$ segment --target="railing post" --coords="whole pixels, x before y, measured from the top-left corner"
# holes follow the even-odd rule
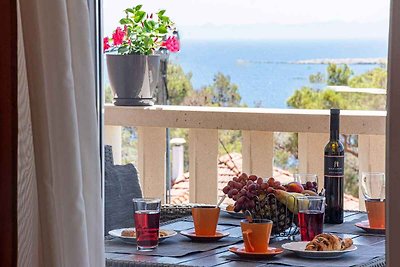
[[[212,129],[189,129],[189,186],[189,197],[191,203],[195,203],[216,204],[218,193],[218,175],[217,171],[218,149],[218,130]]]
[[[273,138],[273,132],[253,131],[242,131],[243,142],[242,145],[243,171],[249,174],[254,174],[266,178],[273,176],[273,151],[274,147]]]
[[[104,128],[104,144],[113,146],[112,147],[114,164],[121,164],[121,160],[122,138],[121,133],[122,135],[122,127],[120,126],[115,126],[105,125]]]
[[[323,133],[298,133],[298,144],[299,166],[299,173],[308,173],[317,174],[318,178],[318,185],[319,191],[324,185],[324,150],[325,146],[329,140],[329,134]]]
[[[358,140],[358,147],[359,169],[359,210],[365,210],[365,204],[363,195],[361,189],[361,178],[362,172],[385,172],[385,135],[359,135]]]
[[[154,127],[138,127],[138,162],[139,176],[144,197],[153,197],[161,199],[162,203],[165,203],[166,197],[166,128]]]

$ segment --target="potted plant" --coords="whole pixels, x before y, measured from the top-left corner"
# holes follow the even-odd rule
[[[168,16],[165,15],[165,10],[161,10],[154,14],[146,12],[142,10],[142,5],[138,5],[125,10],[126,16],[120,20],[121,27],[117,27],[113,33],[111,38],[105,36],[103,43],[106,54],[107,68],[110,82],[114,95],[115,105],[129,106],[144,105],[153,105],[153,95],[158,81],[160,60],[160,54],[162,50],[172,52],[177,52],[180,48],[179,40],[174,34],[176,30],[173,23]]]

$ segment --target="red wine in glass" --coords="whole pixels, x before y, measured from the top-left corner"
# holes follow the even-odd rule
[[[158,244],[159,238],[159,224],[160,214],[158,211],[150,210],[141,210],[135,212],[134,216],[136,232],[136,239],[138,248],[142,250],[151,249],[155,248]]]
[[[322,211],[314,210],[306,210],[304,211],[299,211],[298,215],[299,223],[301,238],[302,241],[311,241],[317,235],[322,233],[323,231],[324,214]]]

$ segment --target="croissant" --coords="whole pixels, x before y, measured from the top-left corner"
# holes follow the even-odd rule
[[[346,238],[342,240],[341,246],[341,250],[344,250],[352,246],[353,244],[353,242],[351,238]]]
[[[335,251],[344,250],[348,248],[352,245],[352,241],[349,237],[343,240],[339,237],[333,234],[320,234],[316,236],[315,235],[314,239],[307,244],[305,249],[307,250],[314,251]]]
[[[319,240],[315,239],[314,239],[307,244],[305,250],[312,251],[322,251],[327,250],[327,248],[329,244],[328,240],[324,238],[320,238]]]

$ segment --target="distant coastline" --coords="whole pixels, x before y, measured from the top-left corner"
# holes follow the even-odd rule
[[[316,65],[321,65],[336,64],[359,65],[387,65],[387,59],[383,58],[322,58],[320,59],[310,59],[306,60],[288,61],[273,61],[253,60],[249,60],[237,59],[236,62],[238,64],[293,64]]]
[[[325,74],[328,63],[347,63],[355,75],[359,75],[384,64],[388,52],[386,40],[333,40],[276,40],[244,41],[232,40],[214,41],[206,40],[189,41],[182,38],[182,50],[178,53],[171,55],[171,62],[181,65],[185,72],[191,72],[191,80],[193,87],[197,89],[211,84],[216,73],[220,72],[230,76],[232,82],[238,85],[242,101],[250,107],[258,106],[268,108],[288,108],[287,100],[296,90],[305,86],[317,89],[322,89],[326,87],[327,83],[315,84],[310,83],[309,76],[319,72]]]

